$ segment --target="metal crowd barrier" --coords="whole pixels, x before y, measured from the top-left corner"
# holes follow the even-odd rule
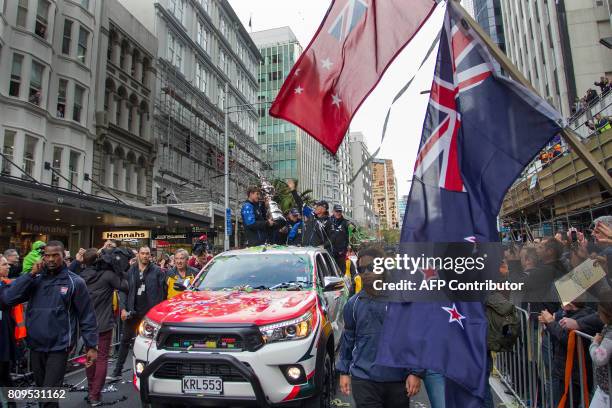
[[[575,343],[573,367],[579,366],[577,370],[573,369],[570,378],[566,402],[563,407],[558,404],[563,394],[559,388],[556,393],[553,388],[553,363],[554,345],[550,335],[537,321],[537,313],[529,314],[525,309],[517,308],[519,314],[521,335],[511,352],[496,353],[494,357],[494,368],[499,374],[499,378],[513,396],[517,405],[526,408],[589,408],[587,401],[591,402],[595,392],[595,373],[596,367],[591,363],[588,349],[594,337],[575,330]],[[608,375],[608,390],[612,390],[612,362],[607,365]],[[560,378],[560,385],[565,386],[565,378]],[[612,408],[612,401],[608,393],[609,408]]]

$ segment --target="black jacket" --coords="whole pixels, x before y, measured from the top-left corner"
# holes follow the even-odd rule
[[[17,264],[17,265],[10,264],[10,267],[8,277],[10,279],[14,279],[20,276],[22,271],[22,267],[21,264]]]
[[[0,302],[0,362],[15,361],[16,359],[16,349],[14,336],[15,322],[11,314],[11,307]],[[0,293],[7,289],[8,285],[4,283],[0,279]],[[0,294],[0,300],[3,296]]]
[[[95,312],[84,280],[65,267],[54,275],[50,275],[44,270],[34,278],[29,272],[23,275],[11,283],[6,290],[0,292],[2,298],[0,302],[11,306],[29,301],[26,316],[27,344],[31,350],[43,352],[70,350],[76,343],[78,334],[82,336],[86,347],[96,347],[98,340],[97,326]]]
[[[349,241],[349,229],[348,231],[349,224],[347,220],[343,217],[339,219],[330,216],[331,228],[331,240],[333,248],[333,255],[336,256],[341,255],[346,253],[348,247]]]
[[[110,270],[106,269],[98,270],[94,265],[83,269],[80,275],[86,283],[94,308],[96,316],[98,334],[113,329],[115,321],[113,314],[113,303],[112,301],[114,289],[128,293],[128,285],[126,280],[120,278],[117,274]]]
[[[167,296],[166,274],[158,266],[153,263],[149,263],[143,274],[145,286],[145,293],[147,301],[147,312],[153,307],[165,300]],[[120,308],[129,312],[135,312],[135,304],[137,291],[140,285],[140,274],[137,262],[127,270],[128,291],[127,295],[120,294]]]
[[[552,313],[559,309],[560,303],[558,299],[558,295],[554,286],[554,281],[562,276],[567,272],[561,262],[546,264],[541,264],[526,273],[521,266],[520,261],[509,261],[508,265],[511,282],[524,283],[522,292],[524,302],[530,302],[530,311],[538,313],[545,309]]]
[[[317,218],[316,216],[308,219],[304,226],[302,237],[302,246],[323,246],[331,253],[333,253],[333,245],[331,241],[332,231],[332,224],[328,216]]]
[[[241,207],[241,215],[245,232],[246,241],[245,246],[255,246],[265,244],[269,237],[270,231],[267,223],[265,206],[261,203],[253,203],[247,200]]]

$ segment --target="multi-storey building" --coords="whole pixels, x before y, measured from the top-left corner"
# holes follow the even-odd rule
[[[152,131],[152,124],[155,89],[155,69],[153,65],[157,54],[157,38],[148,30],[116,0],[105,0],[103,4],[98,52],[97,90],[95,99],[97,136],[93,158],[93,191],[99,195],[113,195],[127,202],[151,204],[152,192],[153,166],[157,148]]]
[[[507,55],[539,92],[543,96],[566,116],[570,116],[575,99],[584,95],[589,88],[596,88],[593,83],[599,80],[600,76],[612,76],[612,54],[599,41],[612,35],[612,30],[606,2],[597,0],[568,0],[527,2],[515,0],[502,1],[502,9]]]
[[[404,195],[400,198],[399,203],[399,225],[401,230],[401,226],[402,227],[407,205],[409,195]]]
[[[227,0],[160,0],[153,3],[123,0],[123,4],[139,17],[148,28],[154,31],[158,39],[158,57],[155,68],[157,85],[153,125],[158,148],[153,197],[157,203],[197,202],[202,201],[223,202],[224,148],[224,113],[229,111],[230,153],[230,201],[243,200],[247,185],[257,181],[259,176],[264,174],[265,154],[255,141],[258,115],[254,105],[258,87],[256,75],[261,55]]]
[[[344,215],[349,218],[353,218],[353,199],[352,195],[353,185],[348,183],[351,179],[353,174],[353,169],[349,144],[349,134],[347,133],[337,151],[335,156],[326,151],[324,153],[323,170],[321,174],[322,186],[323,188],[321,198],[329,202],[331,207],[335,204],[340,204],[344,209]]]
[[[473,17],[475,17],[474,8],[474,0],[461,0],[461,4],[469,14]]]
[[[471,8],[473,17],[497,45],[505,52],[505,48],[504,29],[503,24],[500,0],[470,0],[470,4],[466,5]]]
[[[258,99],[259,125],[258,129],[257,142],[266,152],[267,159],[272,168],[273,177],[283,179],[299,179],[299,190],[312,190],[312,197],[322,197],[323,188],[321,182],[322,166],[324,151],[323,146],[300,128],[285,121],[269,116],[268,111],[270,104],[276,97],[287,75],[303,50],[301,45],[289,27],[282,27],[250,33],[254,42],[258,46],[263,58],[262,62],[259,66],[258,77],[259,86]]]
[[[373,211],[372,194],[372,165],[370,164],[365,166],[361,172],[356,177],[352,185],[353,209],[353,218],[358,225],[369,229],[377,229],[377,219]],[[349,142],[352,165],[355,173],[357,172],[371,156],[366,145],[363,133],[359,132],[351,132],[349,135]]]
[[[392,160],[386,159],[374,159],[372,162],[372,197],[375,213],[379,218],[380,228],[385,229],[395,229],[399,228],[398,200],[397,181],[394,172]]]

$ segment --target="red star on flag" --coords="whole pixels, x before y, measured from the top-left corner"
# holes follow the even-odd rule
[[[456,322],[462,327],[462,330],[464,327],[462,321],[464,319],[466,319],[466,317],[460,314],[456,307],[457,306],[453,303],[452,307],[442,307],[442,309],[449,313],[450,317],[449,318],[449,323]]]

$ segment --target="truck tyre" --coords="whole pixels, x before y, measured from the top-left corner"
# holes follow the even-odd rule
[[[334,395],[334,389],[335,379],[333,363],[329,353],[325,350],[325,355],[321,373],[317,383],[318,388],[315,396],[304,402],[303,408],[329,408],[332,406],[331,402]]]

